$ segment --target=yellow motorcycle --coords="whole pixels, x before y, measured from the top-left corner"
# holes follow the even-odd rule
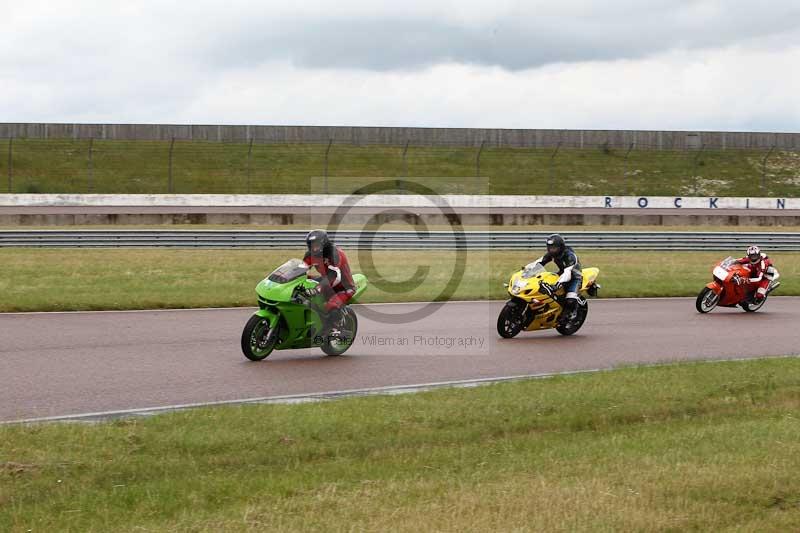
[[[577,312],[572,320],[562,317],[566,298],[564,288],[558,285],[559,276],[555,273],[549,272],[539,263],[531,263],[512,275],[510,281],[506,286],[511,297],[506,303],[498,316],[497,327],[498,334],[504,338],[513,338],[522,331],[535,331],[555,328],[561,335],[572,335],[580,329],[588,316],[588,304],[586,296],[596,296],[600,286],[595,282],[600,272],[597,268],[582,268],[582,285],[579,291]]]

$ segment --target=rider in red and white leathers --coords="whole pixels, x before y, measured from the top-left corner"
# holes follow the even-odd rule
[[[780,277],[771,260],[766,254],[761,252],[758,246],[749,246],[745,257],[738,259],[738,262],[749,268],[750,272],[748,282],[756,287],[754,298],[757,300],[763,300],[766,296],[771,283]]]
[[[334,322],[339,318],[338,310],[348,303],[355,293],[355,285],[347,258],[343,251],[332,242],[324,230],[313,230],[307,235],[306,240],[308,250],[303,260],[308,267],[313,267],[322,275],[319,279],[319,289],[326,300],[324,312],[331,315],[330,322]]]

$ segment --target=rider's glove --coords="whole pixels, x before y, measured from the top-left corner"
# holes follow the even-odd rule
[[[553,297],[554,291],[553,287],[548,284],[544,282],[540,282],[540,288],[541,292],[549,296],[549,297]]]

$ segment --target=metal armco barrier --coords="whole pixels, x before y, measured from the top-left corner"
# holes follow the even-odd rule
[[[124,248],[129,247],[222,248],[261,248],[304,249],[306,231],[289,230],[7,230],[0,232],[0,247]],[[563,232],[563,236],[572,247],[587,249],[654,250],[732,250],[756,244],[772,251],[800,251],[800,233],[660,232]],[[541,250],[548,232],[514,231],[468,231],[461,234],[447,231],[416,233],[412,231],[348,231],[331,233],[337,244],[349,249],[472,249],[476,250],[499,249],[524,249]]]

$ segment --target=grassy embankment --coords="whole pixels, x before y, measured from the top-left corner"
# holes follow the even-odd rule
[[[406,396],[355,398],[330,403],[212,408],[96,425],[68,424],[0,427],[0,531],[429,531],[793,531],[800,525],[800,360],[774,359],[757,361],[622,369],[614,372],[511,383],[468,390],[451,389]]]
[[[404,165],[403,146],[360,146],[335,144],[330,149],[328,165],[330,192],[348,193],[376,178],[425,177],[424,183],[439,193],[496,194],[553,194],[568,195],[595,194],[765,196],[797,197],[800,180],[800,153],[785,151],[772,152],[766,163],[766,189],[760,189],[765,151],[750,150],[656,151],[641,147],[630,152],[626,159],[624,150],[589,147],[582,149],[563,147],[554,155],[553,148],[528,149],[484,148],[478,172],[476,147],[408,148]],[[89,141],[62,139],[43,140],[17,139],[13,140],[13,192],[87,192],[90,185],[95,193],[168,193],[169,163],[169,142],[139,141],[93,141],[90,162]],[[181,193],[322,193],[327,144],[285,145],[254,144],[248,164],[248,144],[242,143],[175,142],[172,157],[173,192]],[[0,162],[0,167],[7,176],[7,162]]]
[[[175,250],[163,249],[113,250],[0,249],[0,311],[31,311],[250,306],[255,304],[254,286],[267,273],[290,257],[298,256],[302,250]],[[712,265],[727,254],[719,252],[695,252],[689,253],[587,251],[580,253],[583,265],[600,267],[601,295],[609,297],[694,296],[710,278]],[[439,295],[451,279],[456,257],[454,252],[380,251],[372,254],[377,272],[389,281],[409,280],[419,265],[429,269],[419,287],[408,281],[396,291],[381,290],[376,272],[367,268],[366,257],[353,250],[349,255],[354,272],[363,271],[373,283],[363,298],[363,302],[426,301]],[[471,252],[466,255],[465,274],[451,299],[503,299],[506,295],[503,285],[514,270],[537,257],[532,251]],[[800,295],[800,253],[776,253],[772,256],[783,275],[783,285],[775,295]]]

